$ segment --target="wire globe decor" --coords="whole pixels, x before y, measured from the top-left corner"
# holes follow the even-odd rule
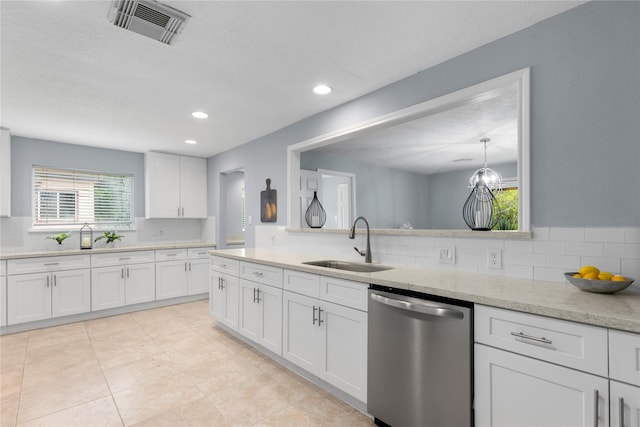
[[[469,185],[471,191],[463,206],[463,219],[467,225],[473,230],[482,231],[490,231],[496,224],[496,215],[493,214],[498,211],[498,203],[494,194],[502,190],[502,178],[499,173],[487,167],[486,152],[486,144],[491,140],[488,138],[484,138],[480,140],[484,145],[484,166],[476,171],[469,179]]]

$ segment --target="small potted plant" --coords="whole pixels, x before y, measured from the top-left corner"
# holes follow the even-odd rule
[[[113,245],[116,240],[120,240],[125,236],[119,235],[118,235],[116,231],[104,231],[102,236],[97,237],[93,242],[97,242],[102,239],[106,239],[106,240],[105,244],[113,246]]]
[[[61,248],[61,246],[64,240],[70,237],[73,234],[70,232],[62,232],[64,233],[60,233],[52,235],[47,236],[46,239],[50,239],[55,240],[58,244],[58,248]]]

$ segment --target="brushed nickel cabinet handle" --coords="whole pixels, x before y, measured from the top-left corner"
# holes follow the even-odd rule
[[[45,263],[44,266],[55,266],[59,265],[59,262],[55,262],[51,263]]]
[[[543,337],[537,337],[529,335],[527,335],[522,332],[511,332],[511,335],[520,338],[524,339],[543,343],[548,345],[552,344],[552,341]]]
[[[126,270],[127,274],[127,278],[131,277],[130,276],[130,270],[127,266]]]
[[[625,427],[624,424],[624,399],[623,397],[619,397],[619,427]]]
[[[321,325],[324,321],[322,319],[322,315],[323,309],[322,311],[321,307],[318,307],[318,326],[322,326]]]
[[[256,304],[257,303],[259,304],[261,300],[260,296],[260,292],[261,292],[259,288],[257,288],[256,291],[257,296],[256,300]]]
[[[593,423],[594,427],[598,427],[599,423],[598,424],[599,412],[599,393],[598,389],[594,389],[594,421]]]
[[[51,277],[47,276],[46,285],[48,289],[50,286],[50,278]]]
[[[315,325],[317,319],[316,318],[316,311],[317,309],[315,305],[313,306],[312,323],[313,324]]]

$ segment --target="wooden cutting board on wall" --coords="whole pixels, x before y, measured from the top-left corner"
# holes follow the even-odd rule
[[[261,208],[261,222],[277,222],[277,190],[270,188],[271,181],[268,177],[266,180],[266,190],[261,191],[261,200],[260,204]]]

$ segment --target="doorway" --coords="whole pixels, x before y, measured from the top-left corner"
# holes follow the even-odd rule
[[[244,247],[245,241],[246,216],[245,201],[245,184],[244,169],[237,169],[220,173],[220,236],[218,247],[223,248],[233,248]]]

